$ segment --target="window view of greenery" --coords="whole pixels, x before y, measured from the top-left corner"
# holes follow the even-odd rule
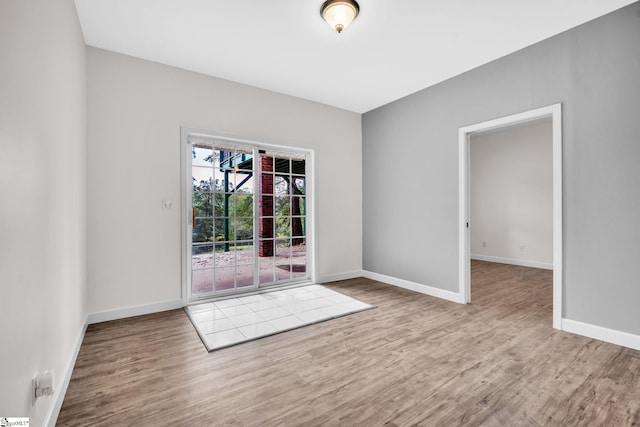
[[[224,193],[222,183],[212,178],[196,182],[194,177],[193,188],[193,208],[196,213],[196,222],[193,228],[194,253],[197,254],[211,251],[211,244],[218,242],[237,240],[253,241],[253,197],[250,190],[242,188],[233,193]],[[201,245],[206,242],[210,245]]]
[[[254,164],[253,149],[195,144],[192,150],[192,200],[193,216],[192,239],[192,294],[222,291],[254,286],[254,275],[259,273],[259,284],[268,284],[306,277],[306,212],[305,163],[304,156],[293,157],[287,154],[260,154],[261,159],[265,157],[271,159],[271,168],[266,172],[259,171],[260,166]],[[258,234],[258,222],[264,218],[271,222],[269,235],[260,234],[260,245],[269,240],[275,250],[265,255],[254,246],[254,235]],[[273,189],[259,198],[255,198],[260,179],[265,173],[272,177]],[[263,200],[270,199],[268,211],[256,200]]]
[[[300,177],[276,176],[276,201],[275,205],[276,223],[276,238],[284,238],[295,237],[291,240],[293,245],[298,245],[304,242],[303,238],[305,225],[304,223],[305,215],[304,178]]]

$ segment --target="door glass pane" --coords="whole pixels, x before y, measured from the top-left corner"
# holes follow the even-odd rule
[[[244,147],[235,147],[235,151],[236,157],[234,164],[234,168],[237,170],[245,170],[249,171],[253,170],[253,149]]]
[[[278,239],[276,245],[275,273],[277,281],[288,280],[291,278],[291,241],[288,239]]]
[[[258,211],[258,216],[260,223],[260,233],[261,243],[264,247],[268,239],[275,239],[270,248],[260,251],[260,284],[266,284],[271,278],[274,283],[279,283],[308,278],[306,271],[305,221],[306,207],[305,203],[306,183],[306,160],[304,156],[277,152],[265,152],[262,156],[269,159],[273,158],[273,162],[265,160],[268,167],[273,167],[273,177],[270,170],[266,173],[257,172],[262,183],[262,188],[273,188],[273,197],[268,193],[268,199],[263,195]],[[273,278],[269,277],[268,270],[273,265]],[[268,260],[269,256],[273,258],[272,264]]]
[[[236,285],[238,288],[249,287],[253,287],[254,283],[254,265],[240,265],[236,267]]]
[[[235,266],[235,252],[233,243],[223,243],[214,245],[216,249],[215,254],[215,268],[230,267]]]
[[[278,196],[284,196],[289,194],[289,187],[288,176],[276,175],[275,178],[275,194]]]
[[[234,212],[237,217],[254,217],[253,206],[253,194],[242,192],[238,192],[235,196]]]
[[[293,216],[304,215],[306,214],[306,212],[305,197],[301,197],[295,196],[291,198],[291,208],[292,214]]]
[[[287,238],[291,236],[291,227],[290,229],[291,221],[291,217],[284,217],[280,218],[277,218],[276,223],[276,238]]]
[[[241,217],[235,219],[235,232],[236,240],[249,240],[253,239],[253,231],[254,219],[250,217]]]
[[[227,291],[235,289],[235,267],[220,267],[215,269],[215,291]]]
[[[212,242],[213,240],[213,218],[200,217],[196,216],[195,219],[195,225],[192,230],[192,235],[193,243],[196,244]],[[196,208],[194,205],[194,211]]]
[[[214,276],[212,267],[211,269],[197,270],[192,270],[192,293],[196,296],[213,292],[213,278]]]
[[[230,143],[210,140],[194,142],[192,149],[192,241],[191,266],[192,292],[194,296],[227,292],[240,289],[250,290],[260,286],[308,278],[306,271],[305,229],[306,211],[306,157],[302,155],[243,147]]]
[[[288,194],[284,196],[277,196],[275,200],[275,206],[276,216],[281,216],[279,217],[285,216],[287,217],[291,215],[291,202],[290,204],[291,199]]]
[[[255,257],[254,256],[254,246],[252,241],[240,241],[236,243],[236,265],[242,266],[243,265],[249,265],[253,266]]]
[[[213,186],[214,174],[213,168],[210,166],[194,166],[192,169],[192,181],[195,187],[194,189],[209,191],[212,191]]]
[[[300,195],[305,195],[306,193],[306,181],[304,177],[294,177],[293,180],[293,184],[294,190],[293,194]]]
[[[274,281],[273,261],[273,257],[261,257],[259,261],[259,284],[266,284],[273,283]]]
[[[299,236],[300,237],[305,236],[305,228],[306,224],[305,221],[305,217],[292,217],[291,220],[291,235],[295,237],[295,236]],[[293,243],[296,244],[298,243]]]

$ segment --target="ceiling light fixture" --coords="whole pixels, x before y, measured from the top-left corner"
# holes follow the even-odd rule
[[[328,0],[323,3],[320,13],[323,19],[334,29],[340,34],[358,15],[359,11],[359,4],[354,0]]]

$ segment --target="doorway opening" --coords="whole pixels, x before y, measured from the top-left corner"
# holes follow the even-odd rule
[[[182,141],[183,149],[183,210],[183,300],[185,304],[215,297],[256,291],[261,288],[311,282],[313,269],[313,250],[312,195],[310,181],[313,152],[265,144],[191,130],[183,129]]]
[[[459,223],[460,248],[459,257],[459,294],[462,303],[469,303],[471,299],[471,231],[470,169],[471,137],[480,135],[490,132],[545,119],[551,119],[552,141],[552,167],[553,171],[552,210],[552,236],[553,304],[553,327],[561,330],[562,308],[562,178],[561,104],[550,106],[469,126],[464,127],[459,130]],[[525,248],[522,246],[518,249],[524,252]]]

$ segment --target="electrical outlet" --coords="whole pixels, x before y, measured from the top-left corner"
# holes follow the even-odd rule
[[[525,250],[525,246],[523,245],[521,246],[520,247],[520,252],[524,252]]]
[[[32,380],[32,405],[34,405],[38,397],[46,396],[50,396],[54,394],[54,384],[53,371],[46,371],[41,374],[36,374]]]
[[[38,374],[36,373],[32,379],[32,391],[31,395],[32,399],[32,406],[35,405],[37,397],[38,397],[37,392],[38,394],[37,383],[37,378]]]

